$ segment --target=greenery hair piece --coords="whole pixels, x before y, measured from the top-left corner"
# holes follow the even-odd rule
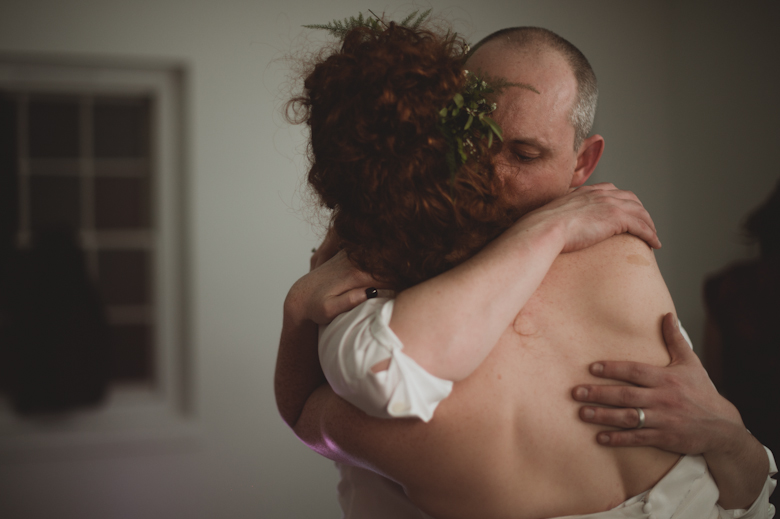
[[[365,27],[377,32],[383,30],[386,26],[384,21],[369,10],[371,15],[364,17],[362,11],[357,17],[351,16],[342,20],[334,20],[326,25],[322,24],[304,25],[305,28],[325,30],[336,38],[343,39],[350,30],[360,27]],[[430,15],[432,9],[429,9],[418,15],[419,10],[414,11],[405,17],[402,21],[396,24],[411,29],[417,29]]]
[[[439,113],[440,119],[439,123],[441,131],[448,143],[447,164],[450,171],[450,181],[453,182],[460,166],[466,163],[470,155],[476,154],[478,149],[473,142],[486,138],[488,149],[493,145],[494,136],[503,142],[502,128],[489,116],[496,108],[496,103],[488,103],[486,96],[492,93],[501,91],[512,84],[504,80],[482,77],[465,70],[467,82],[463,92],[456,94],[450,102]]]
[[[446,160],[450,175],[450,181],[453,186],[458,169],[469,160],[469,155],[478,154],[478,148],[474,143],[486,138],[488,149],[492,146],[494,138],[503,141],[502,129],[489,115],[496,109],[496,103],[488,103],[486,96],[495,92],[500,92],[507,86],[517,86],[502,79],[488,78],[483,74],[479,76],[464,70],[467,80],[464,90],[456,94],[448,104],[439,111],[439,128],[448,144]],[[364,27],[376,32],[384,31],[388,26],[384,20],[369,10],[371,14],[365,18],[361,12],[357,17],[352,16],[343,20],[334,20],[326,25],[322,24],[304,25],[305,28],[325,30],[338,39],[343,39],[350,30],[360,27]],[[429,18],[431,8],[419,14],[419,10],[412,12],[396,25],[414,30]],[[469,52],[470,48],[467,43],[464,48],[464,55]]]

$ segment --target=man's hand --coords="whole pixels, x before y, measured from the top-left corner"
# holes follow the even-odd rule
[[[561,252],[571,252],[591,246],[617,234],[630,233],[642,239],[655,249],[661,247],[653,221],[637,197],[632,192],[620,190],[610,183],[602,183],[581,187],[524,216],[517,224],[531,228],[538,225],[559,225],[563,234],[564,245]]]
[[[748,508],[760,492],[768,472],[768,460],[761,446],[747,431],[736,408],[718,393],[696,355],[682,336],[675,317],[670,312],[663,319],[663,334],[672,360],[667,367],[659,367],[633,362],[602,361],[590,365],[590,371],[594,376],[627,382],[638,387],[618,385],[583,385],[575,387],[571,394],[578,401],[611,406],[616,408],[585,406],[580,409],[580,418],[586,422],[626,429],[615,431],[603,431],[598,434],[597,441],[606,446],[650,446],[682,454],[703,454],[721,492],[719,503],[725,508]],[[645,415],[645,426],[638,430],[639,418],[637,408],[642,408]]]
[[[614,408],[584,406],[580,411],[580,417],[587,422],[623,428],[628,430],[603,432],[598,435],[599,443],[612,446],[648,445],[683,454],[701,454],[718,448],[720,439],[716,435],[715,425],[724,420],[741,425],[741,418],[735,407],[717,392],[695,353],[691,349],[676,326],[675,318],[671,313],[664,317],[664,335],[672,361],[667,367],[658,367],[640,363],[610,361],[593,363],[589,370],[594,376],[628,382],[640,387],[608,385],[582,385],[575,388],[573,394],[575,400],[618,407]],[[634,429],[638,424],[638,413],[635,408],[643,408],[646,417],[644,429]]]

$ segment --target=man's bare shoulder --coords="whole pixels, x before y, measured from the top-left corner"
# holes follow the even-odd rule
[[[644,241],[630,234],[620,234],[612,237],[588,248],[578,251],[561,255],[557,262],[564,264],[569,264],[574,268],[581,266],[582,268],[591,267],[595,264],[613,267],[624,265],[643,267],[655,267],[656,263],[653,251]]]
[[[660,328],[660,320],[665,313],[674,310],[673,302],[657,265],[653,251],[644,241],[631,235],[625,234],[615,236],[589,248],[559,256],[542,286],[558,294],[567,301],[567,306],[588,315],[590,321],[598,321],[613,328],[628,330],[638,334],[647,333],[650,328],[658,335]]]
[[[617,290],[620,283],[626,283],[635,288],[642,288],[637,284],[642,282],[663,283],[653,251],[644,241],[630,234],[620,234],[612,237],[588,248],[578,251],[560,255],[553,264],[550,274],[555,277],[576,278],[575,286],[582,290],[602,292],[601,287],[608,290]],[[570,290],[573,284],[566,282]]]

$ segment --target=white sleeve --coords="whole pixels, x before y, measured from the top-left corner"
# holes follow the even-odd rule
[[[772,453],[768,448],[764,447],[767,453],[769,460],[769,472],[761,493],[749,509],[726,510],[718,505],[719,513],[719,519],[772,519],[775,515],[775,507],[768,501],[770,496],[777,485],[776,481],[771,477],[777,473],[777,467]]]
[[[383,418],[416,417],[426,422],[430,420],[438,404],[451,393],[453,382],[436,377],[427,372],[403,352],[403,345],[389,326],[395,299],[375,298],[365,302],[349,312],[340,315],[328,325],[320,328],[319,341],[319,358],[324,373],[334,392],[371,416]],[[370,371],[373,366],[386,359],[390,359],[389,369],[376,373]]]

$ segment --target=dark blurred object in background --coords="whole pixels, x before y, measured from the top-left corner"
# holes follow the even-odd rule
[[[38,234],[31,249],[17,252],[6,265],[2,292],[5,296],[5,319],[2,342],[7,391],[17,412],[21,414],[60,412],[100,402],[106,393],[110,371],[109,331],[101,304],[87,274],[83,255],[70,231],[51,230]]]
[[[769,199],[747,218],[744,228],[749,239],[760,246],[760,257],[756,260],[737,263],[705,281],[704,294],[708,313],[704,349],[705,364],[719,390],[738,408],[748,429],[777,456],[780,451],[780,335],[780,181]],[[776,491],[770,501],[780,507],[780,497]]]
[[[20,191],[29,192],[20,188],[20,142],[18,96],[0,91],[0,389],[10,400],[15,410],[21,414],[60,412],[99,403],[106,394],[110,372],[110,353],[109,332],[104,311],[87,270],[84,255],[76,240],[77,220],[32,217],[37,226],[35,233],[27,233],[27,247],[20,247],[18,241],[21,228]],[[57,133],[55,124],[46,121],[34,126],[50,141]],[[39,213],[45,217],[57,214],[57,198],[47,202]],[[72,140],[76,128],[67,128],[62,133]],[[33,147],[41,147],[32,140]]]

